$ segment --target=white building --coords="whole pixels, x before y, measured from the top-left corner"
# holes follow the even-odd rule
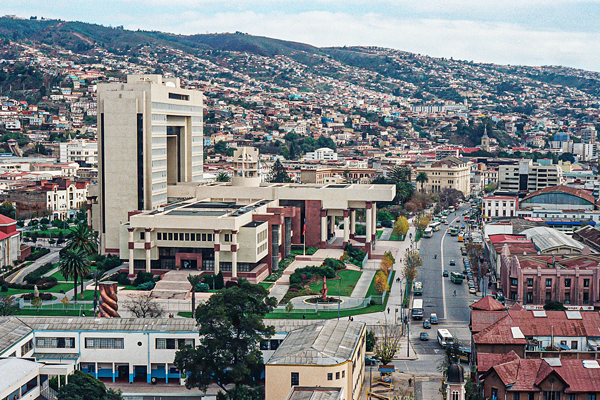
[[[485,218],[490,219],[501,217],[514,217],[518,208],[518,197],[506,196],[488,196],[483,198],[482,207],[482,214]]]
[[[20,255],[21,233],[16,230],[16,221],[6,216],[0,215],[0,265],[4,266],[7,265],[13,265],[18,259]]]
[[[534,191],[542,189],[549,186],[556,186],[561,184],[563,178],[562,173],[562,168],[558,165],[543,165],[539,163],[535,163],[531,160],[521,160],[519,163],[499,166],[498,179],[498,190],[504,192]]]
[[[307,152],[305,156],[306,161],[307,160],[337,160],[338,155],[335,151],[329,148],[323,147],[325,148],[320,148],[316,150],[313,152]]]
[[[98,160],[98,145],[96,141],[90,141],[81,139],[79,140],[75,140],[70,142],[60,143],[60,163],[68,163],[75,162],[91,166],[97,166]]]
[[[57,183],[47,183],[43,186],[43,190],[46,191],[46,203],[47,209],[50,213],[52,219],[57,219],[65,220],[73,217],[86,201],[88,193],[89,182],[72,182],[66,178]]]

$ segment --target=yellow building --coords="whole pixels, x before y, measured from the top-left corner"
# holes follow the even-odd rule
[[[422,172],[426,172],[428,179],[424,184],[424,191],[438,193],[447,188],[459,190],[467,197],[470,192],[470,167],[472,163],[463,161],[456,157],[450,156],[442,160],[421,166],[416,167],[415,176]],[[421,185],[420,183],[416,185],[420,191]]]
[[[293,387],[311,387],[342,388],[338,398],[342,400],[359,400],[365,369],[364,357],[366,349],[366,324],[362,322],[357,322],[334,320],[330,320],[291,331],[265,365],[266,383],[265,387],[266,400],[287,400]]]

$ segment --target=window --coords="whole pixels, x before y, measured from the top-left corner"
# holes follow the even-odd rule
[[[195,343],[194,339],[186,339],[164,338],[156,338],[156,349],[180,349],[186,346],[190,346],[194,347]]]
[[[596,394],[588,394],[588,400],[596,400]]]
[[[545,295],[545,301],[547,302],[551,301],[551,292],[549,291],[547,291]]]
[[[190,240],[192,241],[196,241],[196,235],[195,233],[191,233],[190,236]]]
[[[333,381],[333,373],[328,373],[327,376],[327,380],[331,381],[332,379]]]
[[[299,373],[295,372],[291,372],[291,385],[294,386],[298,386],[299,384]]]
[[[564,296],[564,303],[566,304],[570,304],[570,293],[565,293]]]
[[[141,240],[145,240],[145,232],[140,232],[140,238]]]
[[[92,349],[124,349],[124,338],[85,338],[85,348]]]
[[[590,279],[584,279],[583,284],[584,287],[589,287],[590,281]]]
[[[520,400],[520,394],[518,393],[513,393],[513,400]]]
[[[571,287],[571,279],[569,278],[565,278],[564,282],[564,286],[567,287]]]
[[[588,292],[584,292],[583,295],[583,302],[584,304],[588,304],[589,302],[589,294]]]
[[[498,389],[496,388],[492,388],[491,392],[492,398],[492,400],[497,400],[498,398]]]
[[[460,396],[458,391],[452,391],[451,398],[451,400],[460,400]]]
[[[526,297],[526,302],[528,303],[532,303],[533,301],[533,293],[531,292],[527,292]]]
[[[173,233],[169,232],[171,233],[168,233],[168,240],[173,240]]]
[[[162,234],[161,232],[157,232],[157,240],[162,240]]]
[[[546,281],[546,287],[552,287],[552,280],[551,278],[547,278]]]
[[[174,235],[174,240],[177,241],[179,240],[179,234],[177,233],[172,234]]]
[[[532,287],[533,285],[533,278],[527,278],[527,285],[528,287]]]
[[[342,373],[342,379],[345,378],[345,370],[343,370]]]
[[[570,346],[572,350],[577,350],[578,348],[578,343],[575,339],[574,341],[571,341],[571,346]]]
[[[36,340],[36,347],[41,348],[75,348],[75,338],[68,338],[60,337],[62,338],[42,337],[37,337]]]
[[[33,346],[33,339],[30,339],[30,340],[21,346],[21,355],[22,357],[31,350],[32,350]]]
[[[231,234],[224,234],[224,242],[230,242],[231,240]]]
[[[518,286],[518,279],[516,278],[511,278],[511,285],[514,286]]]
[[[189,233],[185,233],[185,241],[189,241],[190,239],[190,235]]]
[[[568,399],[571,400],[575,400],[575,395],[574,394],[570,394]]]
[[[339,380],[340,378],[340,372],[336,372],[336,380]]]

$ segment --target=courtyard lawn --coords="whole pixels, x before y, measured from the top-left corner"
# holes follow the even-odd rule
[[[350,296],[357,282],[362,274],[362,271],[346,270],[338,271],[338,276],[341,277],[341,283],[339,278],[329,279],[327,280],[328,296]],[[322,278],[310,284],[309,288],[318,294],[323,288]]]
[[[378,230],[376,231],[377,237],[377,239],[380,239],[381,235],[382,237],[383,230]]]
[[[275,284],[272,282],[261,282],[257,284],[259,284],[259,285],[264,287],[265,289],[270,290],[270,288]]]
[[[51,277],[53,277],[57,279],[57,281],[67,281],[67,280],[63,275],[60,270],[51,275]]]

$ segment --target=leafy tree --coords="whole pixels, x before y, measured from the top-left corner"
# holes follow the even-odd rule
[[[195,305],[195,298],[196,288],[202,281],[202,276],[200,275],[193,275],[189,274],[187,278],[188,282],[192,285],[191,292],[191,296],[192,314],[192,318],[194,318],[196,308]]]
[[[429,180],[426,172],[422,171],[418,173],[416,178],[416,182],[421,184],[421,192],[424,192],[424,184],[428,182],[428,180]]]
[[[8,316],[13,314],[18,308],[16,304],[16,300],[13,296],[7,295],[3,296],[0,296],[0,316]]]
[[[378,326],[379,331],[377,336],[378,336],[374,346],[374,353],[376,358],[380,360],[382,364],[387,365],[392,361],[396,353],[400,350],[401,346],[400,342],[402,336],[401,325],[397,324],[385,324]]]
[[[226,142],[222,141],[218,141],[214,146],[214,152],[218,154],[226,154],[227,150],[228,147]]]
[[[90,399],[105,400],[122,400],[123,398],[120,391],[115,391],[112,389],[107,389],[103,382],[95,378],[91,374],[86,374],[76,369],[73,374],[68,377],[68,384],[62,386],[58,391],[58,400],[86,400]]]
[[[400,183],[411,183],[411,176],[412,172],[410,167],[404,166],[398,166],[398,165],[391,168],[388,174],[388,179],[389,183],[397,184]]]
[[[260,285],[254,285],[242,279],[239,286],[228,287],[211,296],[208,301],[199,306],[196,313],[196,318],[199,327],[200,343],[196,348],[187,347],[179,350],[176,354],[174,363],[179,370],[186,375],[186,387],[205,391],[210,384],[214,382],[225,392],[230,395],[242,390],[241,386],[252,386],[259,379],[264,367],[259,343],[274,334],[274,328],[264,324],[263,317],[276,306],[276,299],[267,297],[269,292]],[[235,384],[233,389],[228,385]]]
[[[89,256],[98,252],[98,243],[96,234],[88,229],[87,223],[80,223],[71,230],[68,236],[68,242],[64,249],[78,250]]]
[[[335,151],[336,150],[336,146],[334,141],[330,138],[322,135],[317,140],[317,144],[319,148],[327,147]]]
[[[77,295],[77,282],[80,276],[81,278],[81,297],[83,300],[83,285],[84,277],[90,272],[90,263],[85,253],[79,249],[62,249],[59,262],[59,268],[62,274],[66,279],[73,278],[74,288],[74,298],[76,301]]]
[[[389,286],[387,282],[388,277],[386,275],[384,271],[380,269],[375,275],[375,288],[379,294],[383,294],[385,291],[389,289]]]
[[[12,202],[8,201],[4,201],[0,206],[0,214],[1,214],[10,218],[16,219],[17,217],[15,208],[12,203]]]
[[[394,218],[392,214],[388,211],[384,209],[382,209],[377,211],[377,220],[380,221],[389,221],[394,220]]]
[[[404,275],[408,281],[413,282],[418,275],[418,268],[422,266],[423,264],[422,260],[417,250],[413,250],[407,249],[405,254],[405,258]]]
[[[409,229],[409,225],[408,221],[405,216],[401,216],[395,221],[393,229],[392,234],[398,236],[406,236],[407,233]]]
[[[425,230],[429,224],[430,220],[428,216],[424,214],[420,214],[415,217],[415,223],[417,230]]]
[[[269,179],[269,182],[278,183],[287,183],[292,182],[292,180],[285,169],[281,163],[279,159],[277,159],[271,168]]]
[[[564,311],[568,309],[561,303],[556,301],[555,301],[550,301],[543,306],[544,310],[549,311]]]
[[[562,153],[558,158],[558,160],[565,162],[569,161],[567,162],[575,163],[575,158],[573,154],[568,152],[564,152],[566,153]]]
[[[215,179],[216,182],[228,182],[232,179],[227,174],[223,172],[219,172]]]

